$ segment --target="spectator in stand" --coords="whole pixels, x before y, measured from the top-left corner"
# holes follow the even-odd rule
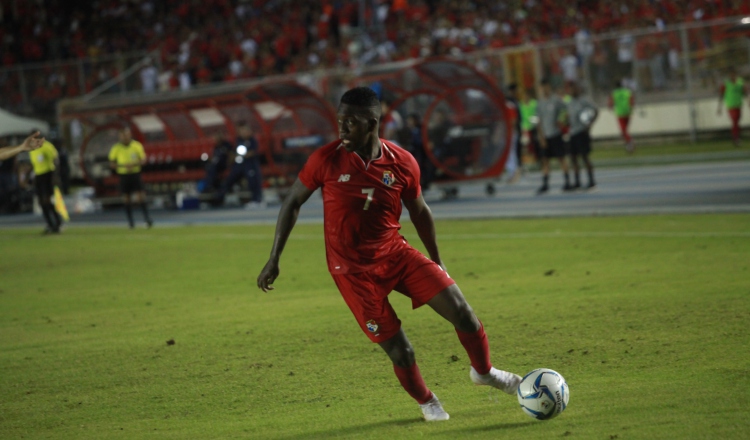
[[[609,102],[609,106],[614,112],[617,118],[623,139],[625,143],[626,151],[631,154],[633,153],[635,148],[628,130],[630,119],[634,105],[634,96],[632,90],[624,86],[624,80],[620,80],[615,83],[615,88],[610,96]]]
[[[568,49],[565,54],[560,60],[560,69],[562,73],[563,79],[565,83],[577,83],[579,80],[579,62],[578,57],[574,54],[572,50]]]
[[[460,54],[485,47],[501,47],[575,37],[580,66],[590,62],[598,67],[591,73],[601,90],[607,90],[609,82],[602,88],[599,79],[602,75],[632,77],[635,41],[629,33],[614,44],[612,67],[619,66],[619,72],[604,72],[596,51],[591,52],[590,35],[639,27],[663,26],[674,23],[750,14],[749,2],[738,0],[721,2],[661,0],[638,0],[577,2],[573,10],[567,3],[544,0],[509,2],[430,0],[361,2],[352,0],[314,2],[282,1],[207,0],[200,2],[111,1],[95,2],[67,2],[40,0],[11,2],[15,6],[3,10],[3,29],[10,29],[0,45],[0,62],[7,66],[28,62],[37,62],[141,51],[158,51],[161,58],[156,64],[174,71],[171,78],[158,75],[156,84],[149,79],[142,84],[145,92],[170,88],[187,90],[197,83],[206,83],[340,66],[359,67],[365,64],[436,55]],[[111,69],[95,69],[86,76],[83,91],[73,72],[67,80],[28,84],[37,92],[29,96],[38,111],[53,112],[56,99],[84,93],[118,74]],[[0,105],[19,109],[24,103],[19,84],[4,86]],[[644,59],[657,89],[662,83],[661,62],[650,56]],[[360,20],[360,4],[364,4],[364,21]],[[669,49],[670,63],[678,60]],[[377,37],[365,31],[377,29]],[[559,69],[559,61],[554,59],[554,69]]]
[[[159,73],[157,68],[153,64],[151,58],[147,58],[143,67],[140,72],[140,76],[142,88],[143,92],[148,93],[153,93],[157,90],[157,86],[159,77]]]
[[[740,145],[740,129],[739,122],[741,118],[741,112],[744,98],[747,93],[747,88],[742,77],[738,76],[735,68],[731,67],[728,71],[728,75],[720,89],[719,98],[719,103],[717,111],[718,116],[722,114],[722,108],[726,107],[732,125],[731,132],[733,144],[738,148]]]

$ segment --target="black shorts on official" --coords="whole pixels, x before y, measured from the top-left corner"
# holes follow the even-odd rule
[[[120,174],[120,190],[122,194],[130,194],[143,191],[143,185],[141,179],[141,172],[137,173],[125,174]]]
[[[582,131],[582,132],[572,135],[570,141],[571,155],[581,156],[585,156],[590,154],[591,150],[591,140],[589,132],[586,130]]]
[[[565,156],[565,146],[563,140],[562,135],[558,135],[550,138],[546,138],[547,147],[542,149],[542,153],[543,157],[550,158],[561,158]]]
[[[40,175],[36,175],[34,179],[34,183],[37,197],[41,200],[45,200],[49,201],[54,192],[53,176],[54,172],[48,172]]]

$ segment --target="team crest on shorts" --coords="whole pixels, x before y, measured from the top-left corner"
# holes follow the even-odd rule
[[[390,186],[395,182],[395,178],[392,171],[388,170],[383,172],[383,175],[382,182],[388,186]]]
[[[379,327],[375,320],[368,320],[366,323],[366,327],[371,333],[375,333],[378,331]]]

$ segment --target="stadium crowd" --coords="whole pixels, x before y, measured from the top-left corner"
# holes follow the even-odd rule
[[[524,43],[576,37],[631,28],[659,28],[672,23],[697,21],[750,13],[750,4],[741,0],[611,0],[564,2],[549,0],[366,0],[325,0],[318,2],[291,0],[107,0],[71,3],[60,0],[40,0],[30,1],[0,0],[0,61],[4,67],[58,60],[87,59],[85,81],[71,81],[76,73],[52,68],[44,75],[34,79],[30,100],[43,103],[88,91],[117,75],[122,66],[110,63],[97,66],[96,60],[109,55],[141,51],[158,51],[160,59],[140,71],[141,84],[145,92],[190,87],[199,84],[313,70],[320,67],[355,66],[416,57],[471,51],[487,47],[505,47]],[[18,76],[0,73],[0,87],[9,105],[20,99]]]

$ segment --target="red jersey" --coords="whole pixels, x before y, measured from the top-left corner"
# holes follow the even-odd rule
[[[313,153],[299,174],[300,181],[310,190],[322,188],[324,208],[324,226],[327,261],[330,273],[336,274],[364,272],[378,265],[395,253],[409,246],[399,233],[400,227],[399,220],[402,210],[401,199],[414,200],[420,195],[420,174],[418,165],[410,153],[390,142],[381,139],[381,152],[379,157],[366,163],[356,152],[348,153],[338,140],[324,146]]]

